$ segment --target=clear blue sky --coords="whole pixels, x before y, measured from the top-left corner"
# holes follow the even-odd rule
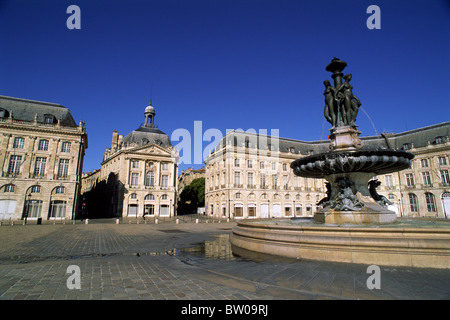
[[[450,1],[438,0],[404,1],[353,0],[328,1],[272,0],[132,0],[125,1],[100,0],[0,0],[0,95],[59,103],[71,109],[75,121],[86,120],[89,142],[84,165],[84,172],[100,167],[104,150],[109,147],[114,129],[125,135],[137,128],[144,120],[143,111],[149,103],[151,92],[156,113],[156,125],[170,136],[175,129],[184,128],[194,134],[194,121],[202,121],[203,131],[214,127],[225,134],[227,129],[278,129],[281,137],[310,141],[326,139],[330,125],[323,118],[323,81],[331,78],[325,67],[335,55],[349,64],[344,72],[353,74],[354,93],[362,102],[363,111],[359,113],[357,121],[363,136],[384,132],[401,132],[450,120]],[[73,3],[81,8],[81,30],[68,30],[66,8]],[[373,3],[381,8],[381,29],[368,30],[366,8]],[[180,165],[182,169],[200,165]]]

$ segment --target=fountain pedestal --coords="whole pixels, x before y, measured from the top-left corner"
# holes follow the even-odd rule
[[[362,133],[354,127],[348,126],[343,126],[345,127],[340,127],[330,130],[330,140],[329,150],[354,150],[358,149],[362,147],[362,143],[358,136]]]

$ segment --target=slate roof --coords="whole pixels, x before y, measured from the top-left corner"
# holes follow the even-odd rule
[[[420,148],[425,147],[429,144],[435,145],[447,141],[450,136],[450,122],[441,123],[396,134],[392,133],[390,134],[384,133],[378,136],[360,137],[363,143],[362,150],[367,149],[406,149],[405,145],[409,145],[409,147]],[[284,138],[280,137],[278,143],[280,152],[290,152],[292,147],[292,153],[302,155],[318,154],[329,150],[329,140],[323,141],[304,141]],[[236,141],[238,146],[244,146],[245,142],[245,137],[248,137],[248,143],[250,148],[254,148],[258,146],[262,149],[269,149],[268,144],[271,144],[272,137],[264,135],[239,131],[232,131],[220,141],[218,145],[215,149],[216,152],[222,148],[224,144],[229,138],[229,143],[233,144],[234,137],[237,137]]]
[[[168,135],[156,128],[152,128],[141,126],[139,128],[133,131],[123,138],[122,143],[123,146],[135,145],[142,146],[148,144],[154,143],[161,146],[165,148],[172,146]]]
[[[55,124],[60,119],[60,125],[70,127],[78,127],[72,116],[69,109],[58,104],[24,99],[5,96],[0,96],[0,110],[5,110],[4,117],[8,117],[12,114],[12,118],[16,120],[32,121],[36,120],[38,122],[44,123],[45,115],[53,115]]]

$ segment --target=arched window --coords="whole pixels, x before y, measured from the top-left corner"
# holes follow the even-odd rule
[[[418,212],[418,205],[417,196],[415,194],[411,193],[409,194],[409,198],[410,208],[411,212]]]
[[[137,199],[137,197],[136,193],[132,193],[131,195],[130,193],[130,199]]]
[[[154,195],[152,194],[147,194],[144,199],[145,200],[154,200]]]
[[[425,195],[427,207],[428,212],[436,212],[436,208],[434,195],[432,193],[426,192]]]

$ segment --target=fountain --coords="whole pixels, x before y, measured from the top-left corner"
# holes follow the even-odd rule
[[[448,221],[397,221],[396,213],[388,210],[389,200],[377,193],[376,189],[381,183],[373,177],[403,170],[409,168],[414,155],[406,151],[366,146],[359,138],[360,132],[355,123],[361,102],[353,93],[353,88],[350,82],[352,75],[342,73],[347,64],[335,57],[325,69],[333,74],[334,86],[328,80],[324,80],[325,90],[325,103],[324,116],[331,125],[329,151],[297,159],[290,164],[294,174],[301,177],[326,179],[327,196],[318,203],[323,207],[316,212],[312,221],[297,219],[269,219],[247,220],[239,222],[234,229],[230,240],[235,251],[247,250],[296,258],[370,264],[441,268],[450,268],[450,225]]]

